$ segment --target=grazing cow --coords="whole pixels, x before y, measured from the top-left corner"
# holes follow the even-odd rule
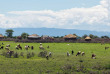
[[[49,56],[47,55],[46,54],[46,59],[49,60]]]
[[[86,54],[83,52],[80,54],[83,56]]]
[[[20,47],[20,44],[18,44],[17,47]]]
[[[77,56],[81,54],[81,51],[78,51],[76,55]]]
[[[18,46],[14,47],[18,50],[19,50]]]
[[[21,45],[19,48],[22,50],[22,49]]]
[[[43,43],[40,43],[40,47],[42,44]]]
[[[7,53],[8,56],[8,53],[11,58],[12,54],[14,54],[14,51],[10,51],[10,49]]]
[[[25,48],[27,51],[29,47],[26,45]]]
[[[35,47],[31,46],[31,50],[35,49],[33,48]]]
[[[10,44],[9,44],[7,45],[6,46],[6,47],[10,47]]]
[[[95,53],[94,55],[93,53],[91,58],[94,59],[96,59],[95,55],[96,57]]]
[[[41,49],[44,49],[42,45],[38,47]]]
[[[71,52],[73,56],[74,52],[74,51],[72,50]]]
[[[109,48],[110,47],[105,47],[105,50]]]
[[[49,46],[46,47],[49,48]]]
[[[7,47],[4,48],[7,50],[9,50],[9,48]]]
[[[50,51],[49,53],[49,57],[52,57],[52,55]]]
[[[3,47],[5,46],[1,46],[1,49],[5,48]]]
[[[69,52],[67,52],[67,56],[70,56]]]

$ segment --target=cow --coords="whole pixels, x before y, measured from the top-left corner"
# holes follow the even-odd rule
[[[35,49],[33,48],[35,47],[31,46],[31,50]]]
[[[74,52],[74,51],[72,50],[71,52],[73,56]]]
[[[28,50],[28,46],[26,44],[25,49]]]
[[[85,54],[85,52],[82,52],[81,55],[84,56]]]
[[[52,53],[50,51],[49,53],[49,57],[52,57]]]
[[[10,47],[10,44],[7,44],[6,47]]]
[[[92,54],[91,58],[93,59],[97,59],[96,58],[95,56],[97,55],[93,54]]]
[[[7,47],[4,48],[7,50],[9,50],[9,48]]]
[[[69,52],[67,52],[67,56],[70,56]]]
[[[110,47],[105,47],[105,50],[109,48]]]
[[[42,45],[38,47],[41,49],[44,49]]]
[[[10,56],[11,58],[12,54],[14,54],[14,51],[10,51],[10,49],[6,54]]]
[[[77,56],[81,54],[81,51],[78,51],[76,55]]]
[[[49,46],[46,47],[49,48]]]

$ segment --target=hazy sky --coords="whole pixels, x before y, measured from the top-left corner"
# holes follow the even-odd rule
[[[74,29],[90,30],[101,31],[106,31],[110,32],[109,27],[110,29],[109,16],[109,9],[110,5],[109,0],[0,0],[0,28],[38,28],[42,27],[53,28],[57,28]]]

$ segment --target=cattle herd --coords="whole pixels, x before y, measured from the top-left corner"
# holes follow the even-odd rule
[[[14,53],[14,51],[12,51],[8,48],[11,47],[11,46],[12,45],[8,44],[4,46],[4,44],[3,42],[0,46],[0,49],[4,49],[8,52],[5,53],[7,54],[11,57]],[[25,45],[24,49],[27,50],[29,49],[34,50],[34,46]],[[16,50],[22,50],[24,48],[19,44],[18,43],[15,47]],[[85,54],[85,52],[78,51],[76,55],[77,56],[84,56]],[[52,53],[50,51],[49,54],[45,56],[48,61],[49,57],[52,57]],[[44,50],[45,49],[42,44],[41,42],[39,48],[39,49]],[[96,59],[96,55],[93,53],[91,56],[92,59]],[[70,53],[68,51],[67,54],[68,58],[70,55]],[[72,49],[71,54],[74,55],[74,51]],[[109,48],[110,47],[105,47],[105,50]],[[49,49],[50,47],[48,44],[47,48]],[[21,55],[22,55],[22,54],[21,53]]]

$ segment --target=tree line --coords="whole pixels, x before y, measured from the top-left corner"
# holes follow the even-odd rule
[[[6,36],[5,37],[9,38],[13,38],[20,37],[24,39],[25,39],[30,35],[27,33],[23,33],[19,36],[13,36],[13,32],[14,32],[12,29],[8,29],[5,31],[6,33],[5,32]],[[110,37],[105,35],[106,36],[102,36],[100,37],[96,35],[90,34],[89,35],[85,34],[81,37],[76,34],[72,34],[77,36],[77,38],[86,38],[88,36],[93,39],[98,38],[106,38],[106,39],[110,38]],[[57,36],[54,38],[63,38],[63,36]]]

